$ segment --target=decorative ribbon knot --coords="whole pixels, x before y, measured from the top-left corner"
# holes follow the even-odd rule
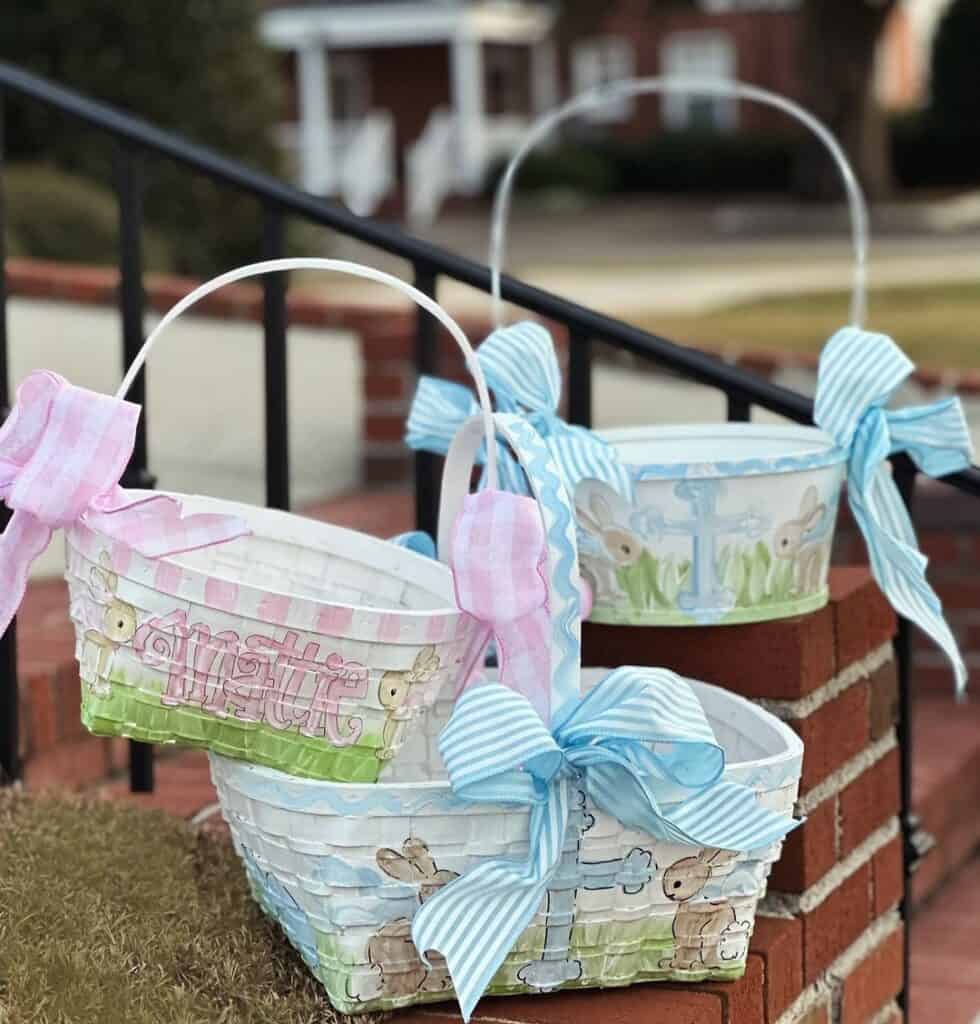
[[[418,951],[438,950],[446,960],[466,1020],[517,939],[538,911],[567,846],[580,840],[573,814],[577,793],[627,826],[666,842],[740,851],[758,850],[780,840],[796,823],[763,808],[750,788],[721,780],[726,760],[690,684],[670,671],[627,667],[611,672],[581,700],[563,709],[550,732],[525,697],[500,684],[479,685],[464,693],[440,738],[440,749],[454,793],[464,801],[529,807],[529,848],[526,860],[503,859],[484,861],[425,902],[413,920],[412,935]]]
[[[0,499],[14,512],[0,539],[0,633],[6,630],[23,598],[30,567],[49,545],[54,530],[84,519],[88,525],[151,558],[224,542],[249,532],[247,525],[237,517],[213,515],[181,516],[179,502],[167,496],[129,493],[118,486],[133,451],[140,408],[132,403],[73,386],[57,374],[40,370],[27,377],[18,390],[16,405],[0,429]]]
[[[552,339],[546,329],[537,323],[524,322],[494,331],[478,348],[476,354],[499,412],[520,414],[528,419],[547,446],[561,472],[565,486],[572,495],[579,480],[587,477],[602,480],[626,498],[632,497],[632,479],[627,466],[620,462],[614,449],[585,428],[570,425],[558,416],[562,378]],[[476,400],[466,386],[424,375],[420,380],[407,423],[406,442],[413,449],[445,454],[460,425],[479,411]],[[524,475],[503,444],[498,446],[502,487],[516,493],[528,493]]]
[[[968,674],[954,637],[943,616],[941,602],[924,576],[927,560],[918,549],[914,528],[896,485],[885,463],[889,456],[903,451],[927,476],[938,477],[969,467],[973,454],[971,439],[959,399],[951,398],[924,406],[893,410],[884,408],[915,367],[889,337],[849,326],[837,332],[826,345],[820,357],[814,421],[848,453],[848,496],[853,513],[866,540],[873,574],[896,611],[922,628],[951,659],[958,693],[964,689]]]
[[[539,507],[533,499],[507,492],[486,490],[466,496],[451,539],[450,562],[453,568],[458,607],[484,623],[495,641],[501,674],[530,701],[543,722],[550,719],[551,672],[548,591],[546,579],[547,544]]]

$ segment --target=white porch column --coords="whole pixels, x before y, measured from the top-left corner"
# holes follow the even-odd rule
[[[557,107],[559,96],[559,86],[556,48],[553,39],[546,37],[531,46],[530,51],[531,91],[532,111],[539,116]]]
[[[297,50],[297,88],[300,125],[299,135],[301,180],[302,187],[309,192],[321,195],[333,192],[336,178],[332,164],[331,138],[332,128],[330,90],[326,48],[322,41],[314,40]]]
[[[481,42],[464,28],[458,30],[451,41],[451,92],[453,111],[455,117],[459,159],[458,173],[460,186],[463,190],[476,191],[481,186],[485,165],[486,141],[485,132],[483,55]]]

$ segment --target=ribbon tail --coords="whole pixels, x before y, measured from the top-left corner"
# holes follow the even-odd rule
[[[650,789],[642,779],[612,764],[598,764],[589,768],[587,775],[588,792],[595,804],[627,825],[648,833],[664,841],[703,847],[740,851],[760,849],[780,840],[798,824],[793,819],[766,809],[759,802],[754,790],[741,784],[719,781],[672,806],[661,807]]]
[[[928,559],[918,550],[913,526],[897,488],[886,468],[881,466],[867,486],[848,493],[851,506],[866,541],[873,574],[884,594],[897,612],[920,627],[940,648],[951,662],[954,674],[957,695],[962,695],[967,681],[967,670],[956,641],[943,615],[941,601],[927,580],[925,572]]]
[[[424,531],[410,531],[390,538],[388,542],[434,560],[437,558],[435,542],[431,535]]]
[[[53,531],[24,510],[15,510],[0,538],[0,574],[3,580],[3,589],[0,593],[0,635],[6,632],[24,597],[31,567],[34,562],[46,549],[50,543]]]
[[[183,515],[181,503],[168,495],[133,495],[117,487],[108,497],[96,500],[83,516],[87,525],[114,538],[148,558],[158,558],[224,543],[250,534],[251,530],[246,521],[236,516],[205,513]]]
[[[892,440],[892,452],[905,451],[926,475],[936,478],[968,468],[974,455],[972,440],[961,402],[958,398],[952,397],[926,406],[906,408],[886,413]]]
[[[468,389],[461,384],[423,375],[419,380],[407,423],[405,439],[406,444],[413,449],[445,455],[459,428],[470,418],[479,412],[479,406]]]
[[[413,941],[423,960],[427,951],[437,949],[445,958],[464,1020],[468,1022],[476,1005],[520,935],[537,913],[559,861],[565,840],[570,806],[569,784],[564,778],[551,785],[547,802],[532,806],[530,814],[530,855],[526,864],[504,859],[483,864],[451,883],[425,902],[416,914],[412,926]]]

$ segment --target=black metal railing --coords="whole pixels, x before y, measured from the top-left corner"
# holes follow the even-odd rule
[[[491,293],[489,268],[404,233],[398,228],[362,217],[134,117],[0,61],[0,171],[3,166],[3,106],[5,93],[48,106],[115,140],[120,233],[119,258],[123,361],[128,365],[143,339],[142,236],[142,166],[148,157],[169,158],[186,170],[256,199],[264,211],[264,231],[256,243],[256,257],[275,258],[284,255],[286,223],[291,217],[324,227],[406,261],[420,290],[435,299],[441,277],[451,279]],[[592,413],[592,365],[594,344],[601,343],[638,356],[681,376],[726,394],[728,419],[747,422],[755,405],[799,423],[812,423],[813,400],[703,352],[680,345],[504,275],[501,296],[513,304],[565,327],[570,337],[569,417],[575,423],[590,426]],[[265,435],[267,503],[275,508],[289,508],[286,275],[271,275],[264,278]],[[911,804],[910,626],[903,622],[896,643],[901,694],[899,736],[902,752],[903,835],[907,878],[915,868],[924,839],[917,831]],[[16,650],[15,627],[0,640],[0,779],[8,781],[19,778]],[[434,532],[438,491],[438,459],[425,453],[416,456],[416,508],[419,527]],[[419,309],[416,330],[415,364],[418,372],[438,373],[437,328],[433,318]],[[9,409],[5,275],[0,258],[0,417]],[[132,486],[153,486],[147,459],[147,409],[125,482]],[[153,789],[153,765],[151,749],[133,743],[130,777],[134,791]],[[942,478],[945,485],[980,498],[980,469],[974,468]],[[917,470],[905,456],[895,459],[902,495],[911,508]],[[145,373],[141,373],[130,397],[145,406]],[[0,194],[0,248],[3,243],[3,200]]]

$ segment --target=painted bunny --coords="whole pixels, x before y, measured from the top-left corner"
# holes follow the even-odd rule
[[[829,531],[823,528],[827,525],[827,506],[819,501],[816,487],[812,485],[806,488],[802,497],[798,516],[778,527],[774,535],[773,548],[775,556],[781,559],[792,560],[794,564],[794,589],[799,594],[814,593],[819,587],[828,545]]]
[[[690,902],[703,892],[714,871],[732,861],[738,854],[714,849],[706,849],[697,855],[678,860],[664,871],[663,890],[668,899],[679,904],[673,923],[674,951],[672,957],[661,961],[660,967],[686,971],[702,968],[725,967],[744,959],[747,949],[746,928],[738,921],[735,909],[727,899]]]
[[[430,992],[447,991],[452,985],[443,957],[432,951],[429,956],[431,968],[423,963],[412,941],[410,918],[399,918],[382,926],[368,941],[367,956],[370,968],[355,984],[347,983],[350,997],[364,1002],[379,998],[399,999],[410,996],[419,991]],[[380,849],[376,856],[377,865],[388,876],[402,882],[417,885],[420,905],[458,876],[456,872],[438,869],[424,840],[409,837],[404,843],[400,853],[391,849]]]
[[[377,753],[379,760],[390,760],[400,747],[405,724],[412,716],[412,687],[429,682],[440,668],[440,661],[434,647],[430,645],[419,652],[411,669],[404,671],[386,671],[379,682],[378,699],[387,712],[382,736],[383,746]]]
[[[111,692],[108,681],[114,654],[118,647],[132,640],[137,630],[137,619],[136,610],[117,596],[118,584],[118,574],[113,570],[110,555],[103,550],[99,560],[101,565],[90,570],[90,589],[97,603],[104,608],[99,626],[85,630],[85,643],[94,645],[99,650],[92,688],[99,696],[106,696]]]
[[[616,601],[621,597],[621,589],[616,577],[616,569],[636,564],[642,556],[645,548],[644,541],[631,530],[617,523],[610,498],[598,490],[601,485],[591,482],[586,493],[577,495],[577,520],[599,544],[601,553],[589,560],[589,565],[583,568],[583,573],[592,588],[595,602]]]

